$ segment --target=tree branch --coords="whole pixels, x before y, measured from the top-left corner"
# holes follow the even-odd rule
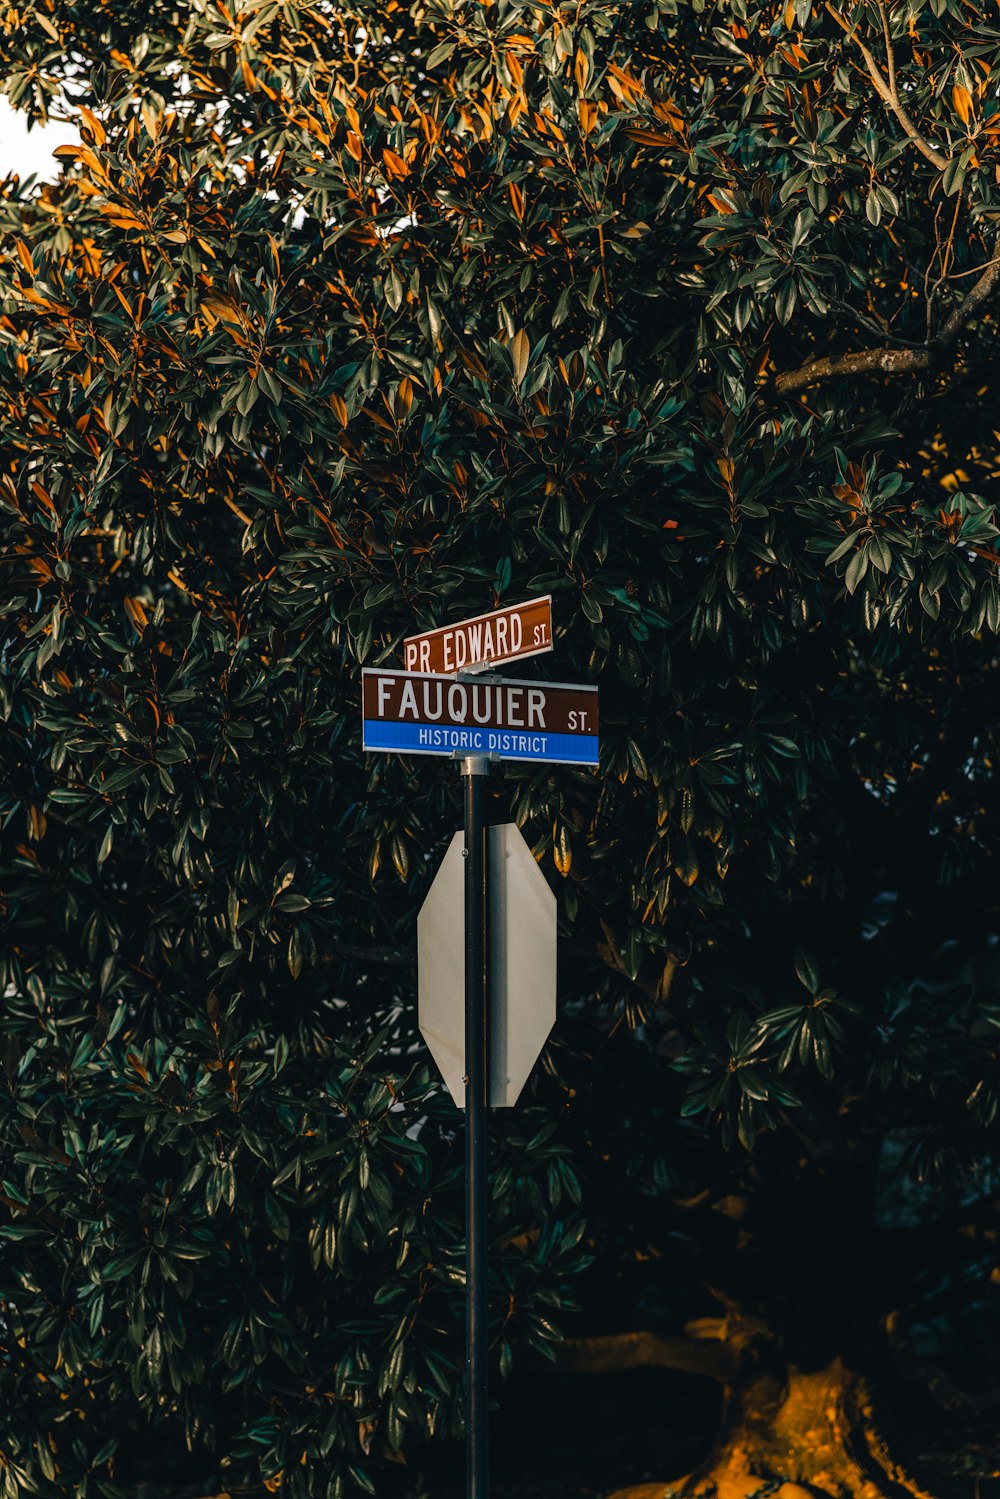
[[[963,300],[949,315],[932,344],[943,348],[949,348],[954,345],[963,327],[988,298],[1000,277],[1000,260],[994,259],[988,263],[971,289]]]
[[[993,259],[986,264],[970,291],[951,312],[935,337],[922,348],[879,348],[832,356],[824,356],[808,361],[796,369],[779,374],[774,380],[774,389],[781,395],[794,394],[812,385],[841,376],[889,375],[914,373],[929,368],[936,360],[952,351],[963,328],[984,305],[1000,279],[1000,259]]]
[[[879,324],[857,310],[848,303],[828,292],[824,292],[827,302],[847,314],[860,325],[877,337],[890,339],[895,347],[923,350],[926,345],[926,340],[911,340],[894,333],[890,325],[884,320]]]
[[[894,50],[892,44],[888,12],[882,0],[878,0],[878,7],[882,22],[884,39],[886,51],[886,60],[889,90],[896,96],[896,83]]]
[[[824,356],[810,360],[797,369],[779,374],[775,380],[775,390],[782,395],[794,394],[814,384],[841,376],[888,375],[915,372],[929,367],[931,361],[930,348],[918,349],[882,348],[861,351],[835,356]]]
[[[584,1338],[568,1338],[555,1346],[555,1367],[562,1372],[603,1373],[643,1367],[672,1369],[701,1375],[723,1383],[730,1383],[737,1373],[739,1362],[737,1351],[727,1344],[664,1336],[649,1330]]]
[[[849,38],[858,48],[865,62],[869,76],[878,94],[889,107],[907,136],[916,148],[942,174],[949,165],[949,159],[930,144],[917,128],[899,99],[895,75],[895,69],[888,30],[887,18],[883,12],[883,23],[886,31],[887,63],[889,71],[889,81],[884,77],[872,53],[857,36],[856,27],[850,25],[835,7],[827,0],[825,8]]]

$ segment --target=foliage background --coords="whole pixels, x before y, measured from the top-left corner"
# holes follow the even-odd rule
[[[528,1102],[496,1127],[494,1302],[498,1364],[555,1339],[579,1282],[591,1307],[641,1263],[684,1250],[690,1288],[702,1255],[792,1327],[823,1282],[828,1344],[886,1295],[937,1295],[958,1261],[922,1283],[894,1247],[895,1285],[873,1257],[886,1152],[935,1185],[933,1217],[983,1195],[997,1108],[993,675],[997,667],[996,434],[992,429],[1000,41],[992,11],[960,0],[879,4],[617,3],[194,4],[133,6],[39,2],[2,10],[4,91],[35,118],[68,111],[84,131],[55,186],[3,183],[0,348],[3,1060],[0,1100],[0,1479],[4,1494],[111,1493],[129,1477],[128,1436],[215,1454],[224,1474],[297,1497],[370,1488],[387,1457],[458,1428],[462,1189],[455,1121],[414,1034],[413,918],[457,813],[451,768],[360,756],[357,677],[416,629],[544,590],[555,595],[558,676],[601,685],[602,774],[507,767],[496,810],[520,821],[561,898],[563,1019]],[[736,1194],[749,1202],[770,1273],[739,1271],[736,1227],[707,1208]],[[639,1310],[673,1324],[699,1302],[664,1302],[662,1270]],[[973,1239],[964,1273],[977,1288],[993,1266]],[[858,1305],[850,1272],[862,1260],[874,1290]]]

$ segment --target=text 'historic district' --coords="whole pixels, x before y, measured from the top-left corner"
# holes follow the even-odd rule
[[[447,681],[433,674],[374,669],[363,670],[363,743],[365,750],[440,755],[492,755],[502,758],[586,765],[598,764],[598,695],[595,687],[502,679],[490,681]]]

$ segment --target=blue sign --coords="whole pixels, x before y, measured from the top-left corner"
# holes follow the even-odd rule
[[[363,672],[363,747],[368,751],[449,756],[486,755],[504,759],[596,766],[600,755],[597,688],[555,683],[467,678],[461,681],[432,674],[370,669]]]

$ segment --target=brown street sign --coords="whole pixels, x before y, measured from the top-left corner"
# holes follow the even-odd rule
[[[363,670],[363,748],[383,752],[473,756],[490,755],[499,758],[588,765],[598,765],[598,693],[596,687],[509,679],[450,681],[441,676],[378,668]]]
[[[551,595],[533,599],[409,638],[404,643],[404,664],[407,671],[437,674],[454,674],[459,671],[498,665],[551,650],[553,645]]]

